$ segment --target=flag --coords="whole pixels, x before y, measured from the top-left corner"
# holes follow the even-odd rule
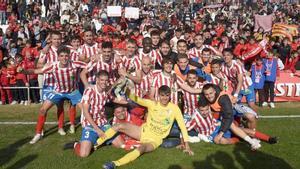
[[[272,19],[273,15],[271,14],[269,15],[255,15],[255,27],[254,31],[257,31],[261,26],[265,32],[268,32],[272,30]]]
[[[294,25],[282,24],[277,23],[273,25],[272,32],[272,37],[279,36],[285,37],[289,39],[289,41],[292,41],[293,40],[293,36],[297,36],[299,34],[298,30],[298,26],[296,25]]]

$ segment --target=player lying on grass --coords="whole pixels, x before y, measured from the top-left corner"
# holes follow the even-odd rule
[[[137,148],[123,157],[118,160],[106,163],[103,166],[103,168],[108,169],[112,169],[117,166],[121,166],[126,164],[134,160],[144,153],[152,152],[161,144],[163,139],[168,135],[173,124],[175,120],[176,120],[181,130],[184,142],[184,152],[186,152],[190,155],[194,154],[190,148],[188,142],[188,135],[186,130],[181,112],[178,106],[170,102],[171,89],[167,86],[164,85],[160,87],[158,92],[159,96],[159,100],[158,102],[146,99],[139,98],[134,95],[132,90],[130,90],[129,98],[135,102],[147,108],[148,112],[146,122],[142,126],[138,126],[126,123],[119,123],[115,125],[110,129],[105,132],[105,138],[103,137],[99,138],[97,141],[98,146],[104,143],[108,139],[114,136],[117,132],[121,132],[135,139],[140,141],[141,145]],[[130,89],[134,89],[131,86]]]
[[[202,94],[199,98],[198,104],[198,108],[194,111],[192,119],[188,122],[188,126],[190,126],[187,131],[191,131],[193,130],[198,134],[197,137],[192,137],[191,141],[196,140],[198,137],[198,141],[202,140],[206,142],[215,142],[214,138],[220,131],[220,122],[213,118],[212,112],[211,112],[209,103],[207,101]],[[259,148],[259,144],[256,143],[258,142],[248,137],[250,136],[253,137],[267,141],[271,144],[276,143],[274,138],[260,132],[245,128],[238,127],[235,123],[232,123],[230,127],[230,131],[225,132],[223,136],[218,144],[234,144],[236,143],[240,140],[231,134],[232,133],[242,138],[246,141],[250,143],[253,149]]]
[[[200,96],[201,101],[199,101],[199,104],[202,104],[205,100],[210,107],[210,108],[214,110],[215,114],[214,116],[213,116],[215,120],[220,121],[221,123],[220,127],[213,134],[213,141],[217,144],[229,144],[230,142],[223,138],[227,136],[229,132],[227,131],[230,129],[237,135],[242,138],[246,141],[251,144],[252,149],[257,149],[261,147],[258,140],[251,139],[250,137],[245,134],[242,130],[232,123],[233,121],[233,112],[232,103],[228,95],[221,92],[218,86],[217,86],[213,84],[205,84],[203,87],[203,94],[201,98]],[[212,124],[213,123],[212,119],[210,123]]]
[[[41,134],[45,121],[48,110],[55,104],[59,104],[64,100],[70,100],[73,106],[77,105],[80,101],[82,96],[78,90],[77,79],[76,80],[77,75],[77,71],[86,66],[86,64],[82,62],[76,61],[70,61],[70,50],[66,46],[62,46],[57,50],[58,56],[58,62],[54,62],[47,64],[42,68],[38,69],[31,69],[27,70],[21,69],[19,71],[25,74],[37,74],[52,73],[54,78],[54,90],[48,95],[45,101],[39,111],[39,115],[38,120],[36,127],[36,134],[29,144],[34,144],[42,138],[42,134]]]

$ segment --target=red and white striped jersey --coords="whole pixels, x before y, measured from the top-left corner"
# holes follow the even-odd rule
[[[127,72],[134,72],[136,70],[140,70],[141,68],[141,61],[137,55],[136,55],[131,58],[129,58],[125,56],[122,59],[123,65],[126,69]]]
[[[57,51],[58,49],[56,47],[52,46],[50,46],[48,53],[43,55],[41,52],[40,58],[45,60],[45,64],[49,63],[53,63],[58,61],[58,55]],[[46,86],[54,86],[55,81],[54,80],[53,74],[49,73],[45,73],[44,76],[43,81],[43,85]],[[46,58],[43,58],[44,57]]]
[[[155,65],[156,61],[157,62],[161,64],[162,60],[162,56],[160,54],[158,50],[152,50],[148,53],[147,54],[143,52],[142,48],[140,51],[139,49],[139,56],[138,56],[140,60],[144,59],[142,58],[147,56],[151,58],[151,61],[152,65]]]
[[[67,68],[62,68],[59,66],[59,62],[55,62],[51,64],[47,65],[42,68],[43,72],[47,74],[51,73],[53,76],[55,82],[54,85],[54,90],[59,93],[68,93],[72,92],[78,88],[78,86],[77,84],[79,79],[78,78],[78,72],[77,72],[79,68],[83,68],[86,67],[86,63],[77,61],[73,62],[71,60]]]
[[[184,90],[182,90],[184,102],[184,113],[189,115],[192,116],[192,114],[195,110],[196,109],[198,104],[198,100],[199,94],[193,94],[188,92]],[[196,82],[195,86],[191,88],[197,89],[201,89],[203,86],[203,84],[199,82]]]
[[[247,78],[246,71],[241,64],[237,63],[234,59],[232,62],[232,65],[229,67],[227,67],[224,63],[222,66],[221,70],[227,77],[230,81],[231,81],[233,90],[235,90],[238,83],[238,82],[237,78],[239,74],[242,74],[243,76],[243,82],[241,90],[249,89],[248,88],[251,84],[252,86],[252,82],[250,78]]]
[[[79,51],[79,55],[85,56],[85,58],[89,58],[97,54],[98,54],[98,43],[95,43],[91,46],[87,44],[84,44],[80,46]]]
[[[227,76],[222,72],[220,72],[220,74],[223,80],[223,88],[224,92],[228,92],[229,90],[229,82]],[[211,83],[217,85],[219,85],[220,81],[220,79],[214,75],[212,73],[211,75],[211,79],[212,79]]]
[[[159,72],[154,78],[151,87],[153,87],[155,90],[155,99],[158,100],[158,90],[162,85],[166,85],[170,87],[171,91],[171,102],[175,104],[179,103],[178,102],[178,84],[176,83],[184,83],[181,79],[177,78],[176,82],[171,76],[167,76],[163,73],[165,72]]]
[[[91,61],[88,63],[86,68],[88,72],[88,82],[92,84],[95,83],[96,79],[95,74],[101,70],[106,70],[109,74],[109,79],[111,84],[112,84],[117,80],[118,68],[120,68],[122,65],[122,63],[117,63],[113,56],[111,63],[107,63],[103,61],[102,60],[102,56],[100,56],[101,58],[101,60],[94,62],[96,61]]]
[[[135,84],[135,95],[139,96],[139,97],[143,98],[148,95],[149,96],[151,88],[152,82],[153,84],[154,77],[154,73],[151,69],[150,72],[149,72],[146,74],[143,73],[143,75],[142,80],[140,84]]]
[[[83,104],[89,104],[89,112],[92,117],[93,121],[98,125],[96,126],[101,126],[107,123],[107,121],[104,111],[105,113],[105,105],[109,100],[110,99],[108,94],[104,90],[103,92],[99,92],[96,86],[96,84],[85,89],[81,102]],[[82,127],[84,127],[90,124],[83,114],[82,112],[81,117],[81,121]]]
[[[162,61],[163,59],[161,54],[159,50],[157,48],[156,50],[152,50],[150,54],[151,57],[154,61],[153,60],[154,64],[157,63],[161,66],[162,66]]]
[[[75,61],[79,61],[79,55],[80,57],[79,51],[81,50],[73,48],[72,46],[68,46],[70,50],[70,60]]]
[[[188,131],[192,131],[190,130],[195,129],[198,133],[206,136],[210,136],[214,131],[216,129],[217,123],[217,122],[213,117],[211,113],[205,118],[201,116],[200,112],[196,109],[193,113],[192,119],[186,123],[187,129]]]
[[[194,57],[200,58],[201,56],[202,50],[206,47],[203,46],[199,49],[198,49],[195,47],[191,48],[188,53],[188,57],[191,58],[196,58]]]

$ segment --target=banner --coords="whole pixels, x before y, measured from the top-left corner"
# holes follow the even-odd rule
[[[107,6],[107,16],[112,17],[121,17],[121,6]]]
[[[125,10],[125,18],[127,18],[138,19],[139,17],[139,8],[131,7],[126,7]]]
[[[275,86],[275,102],[282,101],[300,101],[300,71],[297,71],[293,77],[291,77],[289,72],[280,72],[280,77],[277,77],[277,80]]]
[[[265,32],[268,32],[272,30],[272,19],[273,15],[271,14],[269,15],[255,15],[255,26],[254,31],[256,32],[261,26]]]
[[[280,36],[285,37],[289,39],[289,41],[292,41],[293,40],[293,36],[297,36],[299,34],[298,30],[298,26],[297,25],[293,25],[281,24],[277,23],[273,25],[272,30],[272,37],[276,36]]]
[[[209,5],[202,7],[205,8],[219,8],[225,6],[222,4],[215,4],[213,5]]]

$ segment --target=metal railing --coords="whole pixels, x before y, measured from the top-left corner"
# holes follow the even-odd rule
[[[29,103],[31,99],[30,98],[30,89],[42,89],[42,87],[33,87],[27,86],[29,87],[26,86],[24,87],[0,87],[0,89],[27,89],[27,95],[28,101],[27,99],[28,103]]]

